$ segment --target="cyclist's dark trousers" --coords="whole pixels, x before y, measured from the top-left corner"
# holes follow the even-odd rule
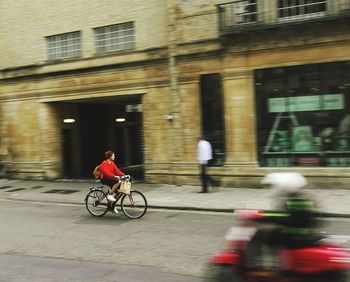
[[[200,177],[202,185],[202,192],[208,192],[208,184],[216,184],[216,181],[207,174],[207,164],[201,164],[201,173]]]
[[[119,180],[115,178],[102,178],[101,181],[101,183],[110,187],[111,188],[117,183],[118,183]]]

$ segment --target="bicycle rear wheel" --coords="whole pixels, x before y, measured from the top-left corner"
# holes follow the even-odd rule
[[[147,201],[145,197],[141,192],[134,190],[132,190],[129,195],[124,194],[121,200],[121,208],[124,214],[128,217],[132,219],[136,219],[140,218],[146,213],[147,209]]]
[[[108,211],[109,205],[107,197],[107,194],[103,191],[99,189],[95,189],[97,190],[91,190],[86,196],[85,201],[86,207],[90,214],[94,216],[103,216]]]

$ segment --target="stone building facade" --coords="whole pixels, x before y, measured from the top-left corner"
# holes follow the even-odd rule
[[[87,176],[101,159],[106,149],[116,150],[119,165],[131,172],[139,173],[149,183],[198,184],[198,167],[196,159],[196,138],[204,133],[213,144],[215,157],[210,173],[221,180],[223,186],[241,185],[256,186],[262,176],[269,171],[301,171],[316,185],[329,184],[346,185],[350,183],[350,142],[346,131],[339,133],[340,123],[346,126],[347,116],[350,112],[350,69],[349,0],[308,1],[295,7],[288,6],[284,1],[265,0],[253,1],[184,0],[112,1],[18,1],[4,0],[0,5],[0,55],[0,147],[1,161],[6,177],[33,179],[49,179]],[[295,145],[299,131],[306,131],[312,135],[307,149],[298,150]],[[333,138],[333,147],[323,148],[326,138]]]

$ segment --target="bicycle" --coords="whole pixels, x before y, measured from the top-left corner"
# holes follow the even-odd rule
[[[138,219],[142,217],[146,212],[148,207],[146,197],[139,191],[131,189],[130,194],[119,192],[116,197],[116,201],[112,201],[108,200],[107,196],[110,191],[110,186],[100,185],[102,186],[95,186],[91,187],[85,198],[85,204],[88,211],[92,216],[100,217],[104,215],[109,211],[114,211],[115,206],[120,199],[120,203],[121,209],[125,216],[132,219]],[[120,180],[123,181],[128,177],[121,177]]]

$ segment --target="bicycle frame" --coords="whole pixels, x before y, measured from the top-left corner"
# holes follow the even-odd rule
[[[113,211],[117,203],[120,203],[121,210],[126,216],[133,219],[140,218],[144,215],[147,209],[147,201],[144,195],[139,191],[132,189],[129,194],[124,193],[120,191],[115,197],[116,201],[112,201],[108,200],[107,196],[111,190],[109,186],[104,185],[102,186],[97,186],[91,187],[88,193],[85,198],[86,206],[88,210],[92,215],[97,216],[102,216],[108,211]],[[93,212],[88,206],[88,200],[91,194],[95,201],[91,206],[97,208],[98,206],[105,207],[105,210],[97,213]],[[141,196],[141,205],[140,207],[144,206],[138,214],[131,213],[130,207],[135,207],[137,211],[139,207],[139,202]],[[135,195],[137,199],[134,198]],[[96,194],[93,193],[96,192]],[[127,201],[124,200],[127,199]]]
[[[101,191],[106,194],[109,194],[111,190],[112,189],[108,186],[96,186],[91,188],[90,187],[90,191]],[[124,194],[120,192],[119,191],[115,198],[116,200],[117,201],[113,202],[108,201],[109,205],[113,207],[114,209],[114,207],[122,197]],[[104,197],[99,200],[103,200],[105,197],[104,195]],[[105,188],[106,187],[108,188]],[[86,201],[86,198],[85,199]]]

